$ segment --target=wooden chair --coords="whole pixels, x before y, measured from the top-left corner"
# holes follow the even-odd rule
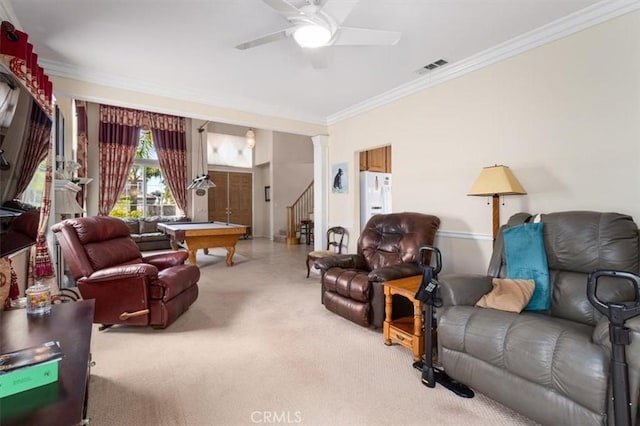
[[[343,243],[344,237],[346,233],[346,228],[339,226],[328,228],[327,233],[327,249],[314,251],[308,253],[306,261],[307,273],[307,278],[309,277],[310,271],[310,262],[314,262],[319,259],[329,256],[337,255],[342,253]]]

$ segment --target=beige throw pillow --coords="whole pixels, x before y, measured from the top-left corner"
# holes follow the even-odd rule
[[[492,282],[493,288],[490,292],[486,294],[477,302],[475,306],[480,307],[519,313],[527,306],[533,294],[535,287],[535,282],[531,279],[523,279],[493,278]]]

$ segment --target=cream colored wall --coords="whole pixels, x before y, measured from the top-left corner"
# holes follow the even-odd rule
[[[149,94],[95,84],[56,76],[51,77],[56,96],[62,96],[94,102],[140,109],[148,111],[166,113],[193,118],[250,127],[307,135],[326,134],[326,126],[316,123],[311,123],[235,110]]]
[[[257,237],[264,237],[269,239],[273,239],[274,233],[274,202],[266,202],[264,199],[264,186],[272,186],[274,171],[272,166],[273,156],[273,148],[274,132],[270,130],[266,130],[256,129],[256,145],[254,150],[254,224],[253,235]]]
[[[253,159],[255,167],[272,161],[273,153],[273,131],[257,129],[255,132],[256,136],[256,145],[254,149],[254,155]]]
[[[272,239],[273,237],[271,230],[271,203],[265,201],[264,192],[264,187],[271,184],[270,175],[271,177],[271,170],[270,163],[265,163],[254,168],[254,204],[253,227],[252,232],[254,237],[262,237]]]
[[[502,223],[512,214],[519,211],[542,212],[585,209],[623,212],[640,220],[640,12],[635,12],[580,32],[568,37],[428,89],[358,116],[330,126],[330,163],[350,162],[349,181],[357,182],[357,151],[387,144],[392,144],[393,211],[416,211],[438,215],[442,221],[437,243],[443,250],[445,272],[485,272],[491,252],[491,208],[484,197],[470,197],[466,194],[482,167],[498,164],[509,165],[529,194],[524,196],[508,196],[501,207]],[[359,230],[357,184],[348,195],[330,194],[329,223],[347,224]],[[358,235],[352,235],[351,245],[354,250]]]
[[[70,160],[73,159],[72,153],[74,152],[74,139],[73,134],[74,130],[73,125],[73,117],[75,116],[75,112],[73,109],[73,101],[70,97],[60,96],[56,98],[56,104],[59,108],[64,120],[64,152],[56,152],[56,155],[61,155],[66,159]]]
[[[277,234],[287,229],[287,207],[292,205],[313,180],[313,166],[314,156],[311,138],[304,136],[278,132],[274,132],[273,139],[273,167],[271,199],[273,223],[273,233]]]

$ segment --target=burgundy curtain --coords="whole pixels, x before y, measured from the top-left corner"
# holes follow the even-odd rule
[[[87,105],[86,101],[75,100],[76,107],[77,127],[77,147],[76,160],[80,165],[81,167],[78,171],[78,177],[87,177],[87,167],[88,163],[87,159],[88,143],[88,126]],[[77,195],[77,200],[80,206],[84,207],[86,199],[86,185],[81,185],[81,189]]]
[[[99,162],[100,166],[99,175],[100,182],[99,195],[99,215],[107,216],[117,202],[119,196],[125,187],[128,174],[133,163],[139,139],[139,111],[113,106],[100,105],[99,142]]]
[[[11,258],[8,256],[0,259],[0,279],[4,282],[0,282],[0,285],[9,285],[9,291],[4,303],[4,306],[0,306],[0,310],[9,310],[11,307],[11,301],[20,298],[20,293],[17,275],[11,263],[12,262]],[[7,278],[9,281],[8,283],[6,282]],[[7,277],[7,271],[9,276]]]
[[[24,156],[24,160],[18,180],[15,194],[13,198],[19,198],[27,187],[34,175],[38,166],[48,154],[50,147],[50,139],[52,127],[52,121],[50,118],[34,100],[32,102],[30,121]]]
[[[178,207],[185,213],[187,209],[186,170],[186,143],[185,118],[160,114],[151,114],[153,142],[158,156],[161,171],[172,193]]]
[[[40,217],[35,246],[31,247],[31,260],[29,263],[29,285],[33,284],[34,280],[41,280],[52,289],[52,294],[58,293],[54,270],[49,251],[46,237],[48,230],[49,218],[51,211],[51,200],[53,173],[54,143],[49,143],[48,150],[45,154],[47,159],[45,178],[45,184],[40,209]]]

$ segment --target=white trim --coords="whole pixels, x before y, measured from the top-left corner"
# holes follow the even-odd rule
[[[491,235],[475,233],[456,231],[437,230],[436,237],[446,238],[463,239],[467,239],[484,241],[486,240],[491,241],[494,239]]]
[[[370,110],[402,98],[422,90],[461,76],[468,73],[493,64],[590,27],[638,9],[640,9],[640,0],[603,0],[593,5],[573,13],[534,30],[473,55],[467,58],[431,72],[417,79],[331,115],[327,116],[327,125],[332,125]]]
[[[314,242],[314,250],[323,250],[327,244],[325,231],[328,227],[329,209],[328,210],[329,183],[329,153],[328,149],[329,145],[329,137],[325,135],[316,135],[311,138],[313,143],[314,155],[314,233],[315,237]],[[316,232],[321,229],[323,232]]]

